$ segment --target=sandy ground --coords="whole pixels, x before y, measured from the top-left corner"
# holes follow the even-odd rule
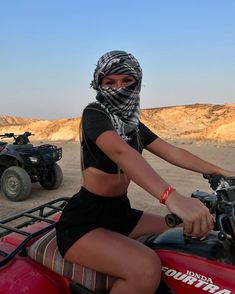
[[[2,192],[0,192],[0,219],[7,217],[21,211],[34,207],[51,200],[61,197],[70,197],[78,191],[80,185],[81,179],[79,152],[79,143],[75,142],[55,142],[56,145],[63,148],[63,157],[59,163],[63,171],[64,177],[63,185],[59,189],[52,191],[46,191],[38,184],[33,184],[32,191],[30,198],[21,202],[11,202],[6,199]],[[144,156],[146,159],[160,175],[179,191],[185,195],[190,196],[191,192],[196,190],[211,191],[206,181],[199,174],[175,167],[154,156],[148,152],[144,152]],[[173,142],[173,144],[186,149],[201,157],[230,170],[235,170],[235,164],[234,160],[235,156],[235,146],[226,146],[198,143],[185,143]],[[167,212],[166,208],[158,203],[158,201],[142,189],[133,183],[129,187],[129,197],[134,207],[150,212],[158,212],[164,214]]]

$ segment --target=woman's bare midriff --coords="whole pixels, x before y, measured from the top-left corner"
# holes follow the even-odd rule
[[[83,181],[82,185],[89,191],[95,194],[102,196],[109,196],[113,197],[123,195],[127,190],[130,180],[125,174],[121,173],[116,174],[112,174],[106,173],[102,171],[92,167],[90,167],[83,171]]]

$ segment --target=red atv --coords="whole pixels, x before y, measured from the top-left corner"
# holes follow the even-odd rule
[[[0,293],[9,294],[23,293],[30,294],[48,293],[53,294],[70,294],[108,293],[115,278],[78,265],[72,264],[64,260],[59,253],[56,245],[55,226],[62,210],[70,198],[61,198],[0,221],[0,234],[1,238],[0,247]],[[182,228],[173,228],[160,235],[143,236],[139,240],[156,251],[162,261],[162,281],[157,293],[164,294],[182,294],[186,293],[195,294],[203,293],[226,294],[235,293],[235,217],[234,213],[235,199],[235,178],[216,177],[207,177],[212,188],[217,190],[214,194],[196,191],[191,196],[198,198],[208,207],[215,218],[215,226],[214,231],[210,233],[207,239],[203,240],[188,238],[184,236]],[[174,215],[166,215],[166,221],[169,226],[173,227],[181,221]]]

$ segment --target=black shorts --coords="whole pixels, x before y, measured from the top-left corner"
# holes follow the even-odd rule
[[[58,248],[62,256],[64,256],[66,252],[77,240],[90,231],[97,228],[104,228],[128,236],[141,218],[143,211],[131,208],[127,194],[115,197],[106,197],[97,195],[90,192],[83,187],[82,187],[80,191],[72,197],[70,201],[66,206],[63,211],[60,219],[56,226]]]

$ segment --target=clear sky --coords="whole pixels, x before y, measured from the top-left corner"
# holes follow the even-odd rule
[[[94,100],[95,92],[90,87],[90,83],[97,60],[105,52],[118,49],[130,52],[139,60],[144,72],[141,96],[141,108],[159,107],[186,104],[201,103],[235,103],[235,0],[117,0],[0,0],[0,115],[13,115],[26,117],[54,119],[80,116],[83,107],[88,103]]]

